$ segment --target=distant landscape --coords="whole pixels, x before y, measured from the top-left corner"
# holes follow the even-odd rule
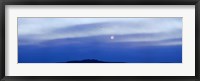
[[[111,62],[101,61],[93,59],[84,59],[86,60],[81,60],[73,61],[61,62],[59,63],[126,63],[124,62]]]
[[[57,62],[60,63],[128,63],[126,62],[111,62],[105,61],[101,61],[94,59],[87,59],[83,60],[77,60],[73,61],[61,62]],[[174,63],[172,62],[155,62],[156,63]],[[138,63],[148,63],[148,62],[137,62]],[[153,62],[149,62],[150,63],[154,63]],[[180,61],[180,63],[181,63],[181,62]]]

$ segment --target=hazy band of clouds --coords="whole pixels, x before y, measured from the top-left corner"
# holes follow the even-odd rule
[[[41,44],[47,41],[61,39],[67,39],[80,38],[98,36],[104,36],[102,35],[111,36],[115,36],[115,40],[105,41],[101,41],[104,42],[130,42],[147,41],[151,42],[152,41],[159,41],[182,38],[182,18],[18,18],[18,29],[19,45],[28,45]],[[160,45],[179,45],[183,41],[179,40],[181,41],[176,41],[168,43],[169,42],[164,42],[161,44],[155,44]],[[117,37],[121,35],[123,36],[121,37]],[[134,36],[128,36],[130,35],[136,35]],[[142,36],[138,36],[138,34],[140,35]],[[158,34],[156,35],[153,34]]]

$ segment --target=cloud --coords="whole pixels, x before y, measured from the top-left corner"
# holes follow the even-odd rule
[[[18,34],[19,40],[20,45],[26,45],[41,44],[48,41],[52,40],[63,39],[69,39],[82,38],[98,36],[107,36],[111,35],[116,36],[115,40],[109,41],[101,41],[104,42],[130,42],[147,41],[151,42],[152,41],[160,41],[174,39],[178,39],[182,38],[182,18],[18,18]],[[173,41],[169,43],[167,42],[163,42],[160,44],[155,43],[158,45],[178,45],[183,41],[179,40],[181,41]]]

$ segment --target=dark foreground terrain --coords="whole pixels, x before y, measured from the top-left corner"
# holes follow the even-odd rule
[[[76,60],[72,61],[62,62],[63,63],[126,63],[124,62],[113,62],[101,61],[94,59],[87,59],[83,60]]]

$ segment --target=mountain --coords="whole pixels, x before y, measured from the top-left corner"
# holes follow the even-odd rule
[[[124,62],[111,62],[105,61],[101,61],[94,59],[87,59],[83,60],[78,60],[63,62],[66,63],[126,63]]]

